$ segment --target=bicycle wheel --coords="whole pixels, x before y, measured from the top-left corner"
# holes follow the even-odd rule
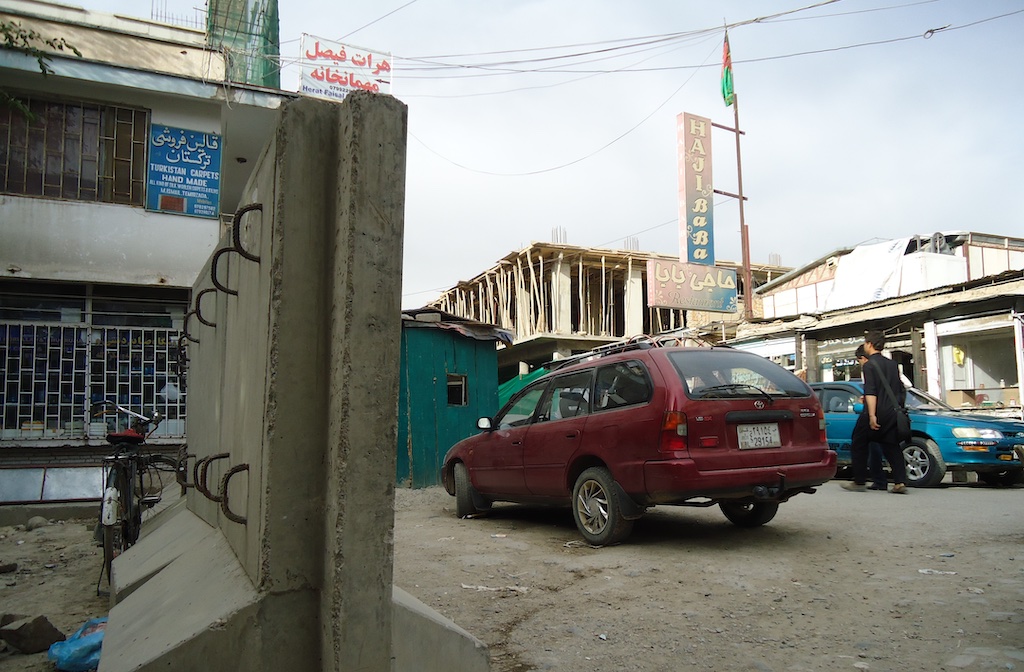
[[[138,460],[133,458],[126,473],[128,481],[132,486],[126,491],[126,498],[123,505],[124,515],[124,544],[125,548],[132,546],[138,541],[141,530],[142,507],[141,501],[144,491],[144,479],[145,469],[140,469]]]
[[[109,582],[111,578],[111,569],[113,560],[127,548],[127,541],[125,535],[125,500],[130,497],[130,487],[127,473],[121,465],[115,465],[108,472],[100,516],[103,544],[104,567]]]

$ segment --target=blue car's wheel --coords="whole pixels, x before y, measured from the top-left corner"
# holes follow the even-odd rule
[[[946,464],[942,457],[937,444],[932,440],[921,437],[914,437],[904,445],[903,451],[906,464],[907,480],[906,485],[913,487],[931,487],[940,483],[946,474]]]

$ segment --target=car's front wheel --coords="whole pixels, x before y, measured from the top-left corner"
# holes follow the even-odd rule
[[[750,503],[720,502],[719,505],[723,513],[729,521],[738,526],[750,528],[764,525],[773,519],[778,511],[779,502],[756,502]]]
[[[473,487],[469,477],[468,470],[464,463],[456,462],[453,467],[456,502],[456,514],[458,518],[464,518],[490,509],[490,502],[478,494]]]
[[[907,480],[906,485],[913,487],[931,487],[940,483],[946,474],[946,465],[937,444],[929,438],[915,437],[904,445],[903,452],[906,465]]]
[[[619,495],[610,472],[605,467],[592,467],[583,471],[577,479],[573,490],[572,509],[575,522],[582,536],[592,545],[601,546],[617,543],[628,537],[633,527],[633,520],[624,519]]]

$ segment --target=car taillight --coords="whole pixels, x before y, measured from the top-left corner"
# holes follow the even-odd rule
[[[660,452],[674,452],[687,450],[687,432],[686,417],[684,413],[677,411],[668,411],[665,414],[661,436],[661,440],[659,448]]]
[[[817,414],[818,418],[819,428],[819,443],[827,444],[826,422],[824,414],[823,408],[819,407]]]

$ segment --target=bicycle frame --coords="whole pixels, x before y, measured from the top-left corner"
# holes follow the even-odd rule
[[[152,419],[110,402],[100,402],[106,414],[108,408],[113,408],[115,413],[124,413],[134,420],[126,431],[109,433],[106,438],[114,448],[113,454],[103,459],[103,479],[104,489],[101,503],[98,529],[102,537],[104,560],[97,588],[98,593],[104,570],[110,583],[113,559],[137,542],[141,531],[142,513],[143,508],[152,506],[160,500],[160,495],[150,495],[146,489],[146,475],[152,470],[158,470],[157,464],[166,464],[177,472],[178,466],[177,462],[168,458],[146,454],[142,450],[148,435],[146,431],[151,423],[154,429],[161,419],[159,413]]]

